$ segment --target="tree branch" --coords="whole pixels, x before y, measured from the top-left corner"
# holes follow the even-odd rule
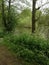
[[[47,4],[49,4],[49,2],[47,2],[45,3],[36,9],[36,10],[40,10],[39,9]]]

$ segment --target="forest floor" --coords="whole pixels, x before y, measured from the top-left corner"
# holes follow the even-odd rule
[[[6,45],[4,45],[3,41],[2,43],[3,39],[4,38],[0,38],[0,65],[30,65],[30,63],[27,62],[20,58],[17,58],[16,55],[11,52]],[[32,65],[33,64],[31,64],[31,65]]]
[[[15,55],[12,54],[4,44],[2,44],[3,38],[0,38],[0,65],[20,65],[20,61],[19,63],[20,59],[19,61],[15,56]]]
[[[0,46],[0,65],[20,65],[20,60],[16,59],[14,55],[12,55],[8,49],[4,46]]]

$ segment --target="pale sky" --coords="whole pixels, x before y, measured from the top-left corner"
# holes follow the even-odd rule
[[[40,0],[38,1],[37,2],[37,6],[39,6],[47,2],[49,2],[49,0]],[[48,7],[49,4],[44,5],[46,6],[42,6],[44,7]]]
[[[19,1],[21,0],[17,0],[17,2],[14,2],[14,6],[16,3],[18,6],[18,8],[22,9],[20,8],[24,9],[24,7],[30,7],[28,8],[32,9],[32,0],[27,0],[30,4],[30,6],[26,6],[27,2],[26,4],[21,2],[22,1],[26,1],[24,0]],[[38,0],[36,6],[37,7],[38,7],[47,2],[48,1],[49,1],[49,0],[42,0]],[[46,7],[47,9],[49,6],[49,4],[46,5],[41,8],[42,9]],[[20,3],[21,6],[19,6]]]
[[[49,1],[49,0],[38,0],[36,6],[37,7],[39,7],[40,6],[48,1]],[[32,10],[32,0],[26,0],[30,3],[30,7]],[[41,8],[42,9],[46,7],[47,9],[49,6],[49,4],[46,5]],[[24,4],[24,6],[25,6],[25,5]]]
[[[37,7],[39,7],[40,6],[48,1],[49,3],[49,0],[38,0],[36,6]],[[31,8],[32,6],[32,0],[28,0],[31,4]],[[48,7],[49,5],[49,4],[46,5],[42,7]]]

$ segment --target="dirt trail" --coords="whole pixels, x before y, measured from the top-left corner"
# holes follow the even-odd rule
[[[0,65],[21,65],[20,62],[20,60],[16,59],[14,55],[11,54],[5,46],[0,46]]]

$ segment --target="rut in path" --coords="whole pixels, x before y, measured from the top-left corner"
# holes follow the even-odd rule
[[[16,57],[10,53],[6,47],[4,46],[0,46],[0,65],[21,65],[20,60],[16,59]]]

